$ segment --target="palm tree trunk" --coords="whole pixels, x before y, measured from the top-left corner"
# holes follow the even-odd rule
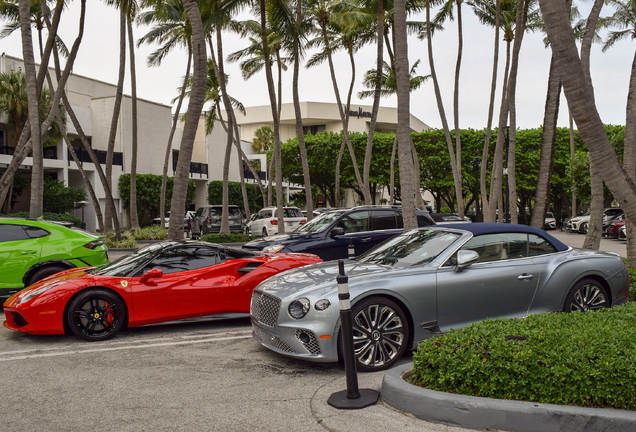
[[[190,42],[188,40],[188,59],[186,68],[186,72],[174,116],[173,121],[166,148],[164,160],[161,188],[160,201],[160,226],[165,228],[165,217],[166,195],[167,181],[170,155],[172,148],[172,142],[174,135],[180,116],[179,116],[182,104],[189,79],[192,60],[192,52]]]
[[[206,88],[207,72],[205,38],[199,9],[196,0],[183,0],[186,8],[192,29],[192,47],[194,66],[190,98],[180,146],[180,150],[174,182],[169,225],[169,235],[171,239],[177,240],[183,238],[183,217],[185,209],[190,167],[194,142],[199,121],[205,98]]]
[[[454,99],[453,103],[454,113],[455,142],[456,158],[456,166],[458,167],[461,177],[461,168],[462,164],[461,159],[461,139],[459,125],[459,82],[461,65],[463,48],[463,41],[462,20],[461,7],[462,1],[456,1],[457,9],[458,41],[458,50],[455,73],[454,92]],[[463,191],[459,190],[462,195],[462,203],[460,203],[458,209],[459,217],[464,218]]]
[[[500,14],[500,0],[496,0],[496,8],[495,31],[493,71],[491,82],[491,89],[485,138],[480,169],[480,190],[482,201],[482,210],[483,214],[482,219],[484,222],[489,221],[494,221],[495,216],[489,201],[487,189],[486,178],[488,163],[488,159],[490,144],[492,123],[496,89],[499,46]],[[494,199],[491,195],[490,199]]]
[[[415,212],[413,182],[412,183],[413,167],[410,139],[410,102],[408,52],[406,22],[406,9],[405,0],[395,0],[394,5],[395,60],[396,91],[398,99],[398,122],[397,137],[399,145],[399,160],[403,221],[405,230],[417,228],[418,225]]]
[[[107,144],[106,165],[106,176],[109,186],[112,192],[112,168],[114,148],[117,129],[123,94],[123,86],[125,74],[126,52],[126,14],[123,8],[120,11],[120,57],[118,81],[114,103],[108,142]],[[114,226],[116,239],[120,237],[120,231],[118,215],[116,211],[114,212],[108,207],[106,207],[105,214],[105,231],[110,232]],[[123,136],[119,138],[123,143]]]
[[[347,103],[345,107],[342,141],[337,160],[336,165],[335,192],[335,196],[336,206],[340,206],[341,199],[340,194],[341,187],[340,186],[341,182],[340,181],[341,167],[342,159],[344,155],[344,151],[347,141],[345,138],[344,129],[348,130],[348,123],[350,116],[350,104],[355,81],[355,61],[352,50],[348,48],[348,53],[351,66],[351,79],[347,97]],[[357,167],[357,162],[353,156],[353,158],[355,167]]]
[[[390,197],[389,202],[390,206],[395,204],[395,158],[397,146],[397,135],[396,135],[393,142],[390,163],[390,180],[389,191]]]
[[[22,38],[22,49],[24,62],[26,81],[26,89],[28,105],[28,115],[31,131],[31,141],[33,153],[33,163],[31,181],[30,218],[37,218],[41,216],[43,211],[42,201],[43,183],[42,135],[39,112],[39,102],[33,45],[31,30],[30,9],[30,2],[27,0],[19,0],[20,25]]]
[[[508,96],[508,105],[510,113],[509,146],[507,165],[508,174],[510,217],[510,222],[514,224],[518,224],[518,203],[516,185],[516,178],[515,174],[516,170],[515,160],[516,148],[516,85],[519,56],[521,45],[525,31],[526,25],[529,0],[519,0],[517,3],[517,9],[515,29],[515,34],[510,74],[507,91]]]
[[[346,107],[347,115],[345,115],[342,105],[339,91],[335,74],[335,70],[331,53],[330,44],[326,29],[326,24],[321,23],[322,34],[324,42],[326,48],[332,82],[341,120],[343,124],[343,136],[349,150],[356,180],[360,189],[364,191],[364,183],[359,171],[357,160],[349,137],[348,126],[348,118],[349,106]],[[352,76],[355,72],[353,66],[353,57],[350,49],[350,57],[352,64]]]
[[[617,156],[611,145],[603,124],[596,108],[592,94],[592,90],[586,83],[585,73],[579,59],[575,41],[570,26],[568,4],[546,0],[540,0],[540,5],[548,36],[555,54],[557,72],[561,77],[564,90],[573,117],[577,124],[580,134],[590,153],[592,162],[600,172],[613,173],[606,178],[606,184],[618,202],[624,209],[627,217],[636,220],[636,185],[619,161]]]
[[[570,149],[570,159],[574,158],[575,154],[575,146],[574,131],[573,118],[571,113],[568,109],[569,117],[569,127]],[[577,201],[576,194],[573,183],[572,186],[572,198],[571,217],[576,217],[577,213]]]
[[[368,132],[363,171],[363,191],[365,199],[365,204],[369,205],[373,204],[370,192],[369,178],[373,145],[374,134],[378,115],[382,81],[383,53],[384,15],[383,0],[377,0],[377,38],[376,73],[375,91],[371,117]]]
[[[138,128],[137,101],[135,60],[135,56],[134,52],[135,48],[132,25],[131,19],[127,20],[129,48],[131,81],[132,113],[132,147],[130,175],[130,223],[132,231],[140,228],[138,219],[137,202],[136,174],[137,170],[138,144]]]
[[[223,173],[222,216],[221,221],[220,234],[230,234],[229,225],[229,169],[231,154],[231,150],[233,135],[233,124],[230,117],[229,124],[224,158]],[[226,87],[223,59],[223,47],[221,29],[216,30],[217,44],[217,59],[218,73],[217,78],[221,87],[223,102],[227,112],[231,108],[231,103],[227,94]]]
[[[430,4],[431,0],[426,0],[426,26],[429,64],[434,87],[437,104],[446,140],[449,153],[455,189],[456,201],[463,214],[463,198],[460,166],[458,166],[447,120],[441,96],[437,75],[435,69],[433,57],[431,24],[430,17]],[[397,42],[396,45],[396,56],[397,54]]]
[[[85,12],[85,0],[81,0],[81,9],[78,35],[69,54],[64,72],[58,79],[58,87],[52,99],[51,104],[52,107],[47,117],[41,126],[40,133],[41,135],[45,133],[51,125],[58,110],[60,99],[64,93],[63,89],[66,84],[75,60],[83,36]],[[15,152],[11,162],[0,179],[0,204],[5,202],[8,191],[14,175],[17,170],[30,151],[31,147],[30,134],[31,130],[28,118],[26,123],[16,146]]]
[[[530,225],[537,228],[544,228],[545,214],[548,210],[550,191],[550,181],[552,177],[554,158],[556,143],[556,132],[561,90],[561,83],[554,70],[554,57],[551,58],[550,68],[546,100],[541,141],[541,147],[536,191],[535,196],[535,203],[532,214]]]
[[[636,176],[636,53],[635,55],[631,71],[626,112],[626,124],[624,136],[624,144],[623,167],[633,180]],[[627,217],[626,222],[627,246],[626,244],[627,260],[630,266],[636,266],[636,225],[633,220]]]
[[[307,152],[305,143],[298,87],[300,63],[301,61],[300,54],[300,34],[296,33],[293,42],[294,64],[293,74],[292,91],[296,124],[296,131],[298,139],[304,182],[306,198],[307,221],[313,219],[313,212],[314,206]],[[302,1],[296,1],[296,19],[297,27],[300,28],[302,21]]]
[[[504,82],[502,88],[502,97],[499,118],[497,138],[495,150],[495,154],[491,174],[490,203],[490,214],[493,220],[484,220],[487,222],[495,222],[497,205],[502,208],[501,204],[503,201],[502,195],[503,173],[503,168],[504,132],[507,123],[508,115],[508,107],[506,95],[506,90],[508,86],[508,79],[510,60],[510,44],[508,41],[506,53],[506,62],[504,74]],[[500,212],[499,215],[501,218],[504,212]]]

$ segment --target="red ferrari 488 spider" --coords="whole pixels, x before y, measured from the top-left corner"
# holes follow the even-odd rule
[[[71,269],[51,276],[15,294],[4,303],[5,327],[33,334],[63,334],[68,331],[87,341],[101,341],[112,337],[123,328],[223,313],[249,313],[252,290],[262,281],[283,271],[322,261],[317,256],[308,254],[265,254],[226,247],[217,244],[190,242],[165,242],[148,246],[109,264],[96,268]]]

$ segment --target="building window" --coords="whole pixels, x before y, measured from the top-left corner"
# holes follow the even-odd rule
[[[317,133],[322,132],[326,130],[326,125],[314,125],[312,126],[305,126],[303,127],[303,131],[305,135],[309,134],[314,135]]]

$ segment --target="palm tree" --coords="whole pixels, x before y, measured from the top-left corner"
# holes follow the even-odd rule
[[[368,189],[365,190],[363,178],[360,174],[358,165],[349,136],[348,127],[349,99],[344,110],[341,100],[336,78],[332,54],[336,47],[347,47],[352,67],[352,80],[349,93],[351,95],[355,73],[355,63],[352,54],[359,49],[362,38],[356,37],[360,32],[358,25],[350,28],[343,22],[332,18],[332,5],[323,0],[313,0],[308,3],[311,17],[318,25],[316,32],[321,35],[324,51],[324,55],[315,56],[308,62],[307,67],[317,64],[326,58],[329,65],[330,73],[340,117],[343,124],[343,143],[348,147],[351,158],[356,180],[365,197],[365,203],[369,193]],[[342,35],[342,43],[338,44],[331,40],[330,33],[332,29]],[[336,174],[336,185],[337,203],[339,199],[339,163],[337,163]],[[342,148],[340,154],[344,153]]]
[[[138,127],[137,104],[135,50],[135,46],[132,25],[132,19],[135,12],[129,5],[127,20],[127,27],[129,47],[130,69],[131,80],[132,126],[132,148],[131,157],[130,180],[130,226],[132,230],[136,230],[140,228],[138,219],[136,179],[138,148]]]
[[[192,86],[180,148],[180,154],[175,175],[169,225],[169,238],[176,240],[183,238],[183,214],[185,214],[186,197],[193,146],[201,112],[204,104],[206,89],[206,79],[207,75],[205,37],[200,11],[196,0],[183,0],[189,18],[192,30],[192,46],[194,65],[192,81]]]
[[[461,170],[461,142],[459,124],[459,80],[463,49],[462,11],[461,6],[464,0],[446,0],[443,4],[439,12],[434,19],[435,23],[441,26],[448,19],[454,21],[453,6],[456,6],[457,12],[458,44],[458,48],[455,72],[453,106],[453,112],[455,136],[455,140],[456,166]],[[463,199],[462,194],[462,204],[458,204],[460,217],[464,216]],[[455,189],[459,186],[455,182]],[[463,192],[460,185],[460,193]]]
[[[402,187],[402,211],[405,230],[417,228],[418,224],[415,213],[415,193],[411,179],[413,174],[413,162],[410,139],[409,75],[406,18],[406,9],[405,0],[394,0],[395,63],[396,85],[398,101],[398,131],[400,179]]]
[[[149,44],[158,43],[162,45],[148,56],[148,65],[158,67],[166,56],[174,49],[178,47],[185,48],[188,58],[186,65],[185,75],[176,107],[172,125],[168,139],[164,159],[160,199],[160,226],[165,226],[165,208],[167,181],[169,162],[172,146],[172,142],[180,116],[179,115],[189,80],[192,60],[191,39],[191,29],[187,13],[182,0],[146,0],[141,5],[145,7],[150,7],[152,9],[142,12],[136,22],[153,26],[148,33],[139,39],[138,46],[145,43]]]
[[[85,13],[85,0],[81,0],[81,12],[80,17],[79,32],[70,51],[64,72],[61,75],[58,81],[58,87],[52,99],[51,108],[46,119],[42,122],[39,134],[42,136],[53,122],[58,111],[59,103],[64,93],[63,89],[69,76],[75,60],[83,35],[83,29]],[[10,186],[11,179],[23,161],[31,150],[32,141],[29,139],[31,128],[25,126],[16,146],[14,156],[11,162],[0,179],[0,203],[4,202]],[[20,2],[20,10],[21,30],[25,30],[25,26],[27,26],[26,19],[23,21],[24,16],[28,13],[28,8]],[[53,46],[49,41],[55,40],[56,34],[51,27],[46,47]],[[27,30],[30,36],[30,27]],[[31,55],[33,50],[31,44]]]
[[[630,175],[621,164],[612,147],[595,105],[591,87],[583,83],[587,83],[585,72],[579,60],[575,39],[569,20],[569,8],[565,2],[555,2],[548,0],[539,0],[540,5],[546,28],[548,37],[555,55],[555,66],[562,80],[563,87],[572,115],[578,126],[580,135],[597,165],[600,172],[613,173],[605,179],[606,184],[616,199],[624,209],[627,217],[636,220],[636,186]]]
[[[434,0],[425,0],[426,12],[426,32],[420,36],[427,39],[429,64],[435,92],[437,104],[446,140],[449,153],[455,188],[455,193],[460,217],[463,217],[464,208],[463,199],[463,191],[461,177],[461,161],[459,158],[461,154],[461,146],[454,150],[452,140],[444,108],[436,72],[433,58],[432,37],[432,30],[430,12],[431,4]]]
[[[616,9],[613,15],[604,20],[603,24],[608,27],[613,27],[619,29],[610,32],[603,46],[603,51],[609,50],[617,41],[629,38],[633,40],[636,36],[636,4],[632,1],[610,0],[607,3]],[[624,139],[623,167],[632,179],[636,179],[636,53],[635,53],[631,71],[626,111],[626,123]],[[627,258],[630,265],[636,265],[636,220],[629,217],[626,219],[627,241]]]
[[[381,82],[380,95],[383,97],[388,97],[396,93],[396,89],[395,76],[392,67],[387,63],[383,61],[383,71],[381,77]],[[418,66],[421,60],[417,60],[411,67],[409,73],[409,92],[416,90],[430,78],[430,75],[422,76],[415,75]],[[395,193],[394,189],[395,159],[397,144],[397,135],[393,142],[390,165],[390,181],[389,185],[390,201],[390,205],[394,204]],[[368,70],[364,76],[362,84],[367,88],[371,88],[375,86],[377,73],[376,70]],[[414,185],[417,191],[420,187],[419,164],[417,161],[417,155],[415,152],[414,163],[415,172],[414,179]],[[376,91],[364,90],[358,93],[359,98],[371,97]],[[419,194],[416,193],[416,199]]]

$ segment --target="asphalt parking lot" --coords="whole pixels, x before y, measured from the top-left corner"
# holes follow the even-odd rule
[[[249,320],[243,317],[151,326],[126,330],[110,341],[89,343],[68,336],[33,336],[0,328],[0,363],[3,369],[0,385],[2,389],[0,430],[84,431],[89,430],[145,431],[206,430],[241,431],[378,431],[382,430],[460,432],[464,429],[423,422],[393,410],[381,404],[358,411],[339,411],[329,406],[326,401],[332,393],[346,388],[344,369],[339,364],[311,364],[279,356],[262,347],[252,339]],[[360,374],[360,387],[379,389],[384,373]]]
[[[262,347],[252,339],[249,319],[244,316],[233,316],[127,329],[110,341],[90,343],[68,336],[34,336],[0,328],[0,363],[3,367],[0,430],[79,431],[101,429],[124,431],[166,430],[283,431],[420,431],[459,432],[465,429],[423,422],[381,404],[358,411],[339,411],[329,406],[326,401],[332,393],[346,388],[343,366],[336,364],[313,364],[279,356]],[[384,372],[359,375],[360,387],[380,390]],[[576,246],[584,240],[582,235],[552,231],[553,235],[569,245]],[[601,248],[625,255],[625,242],[604,239]],[[111,260],[124,253],[111,252]],[[402,362],[411,361],[408,355]]]

